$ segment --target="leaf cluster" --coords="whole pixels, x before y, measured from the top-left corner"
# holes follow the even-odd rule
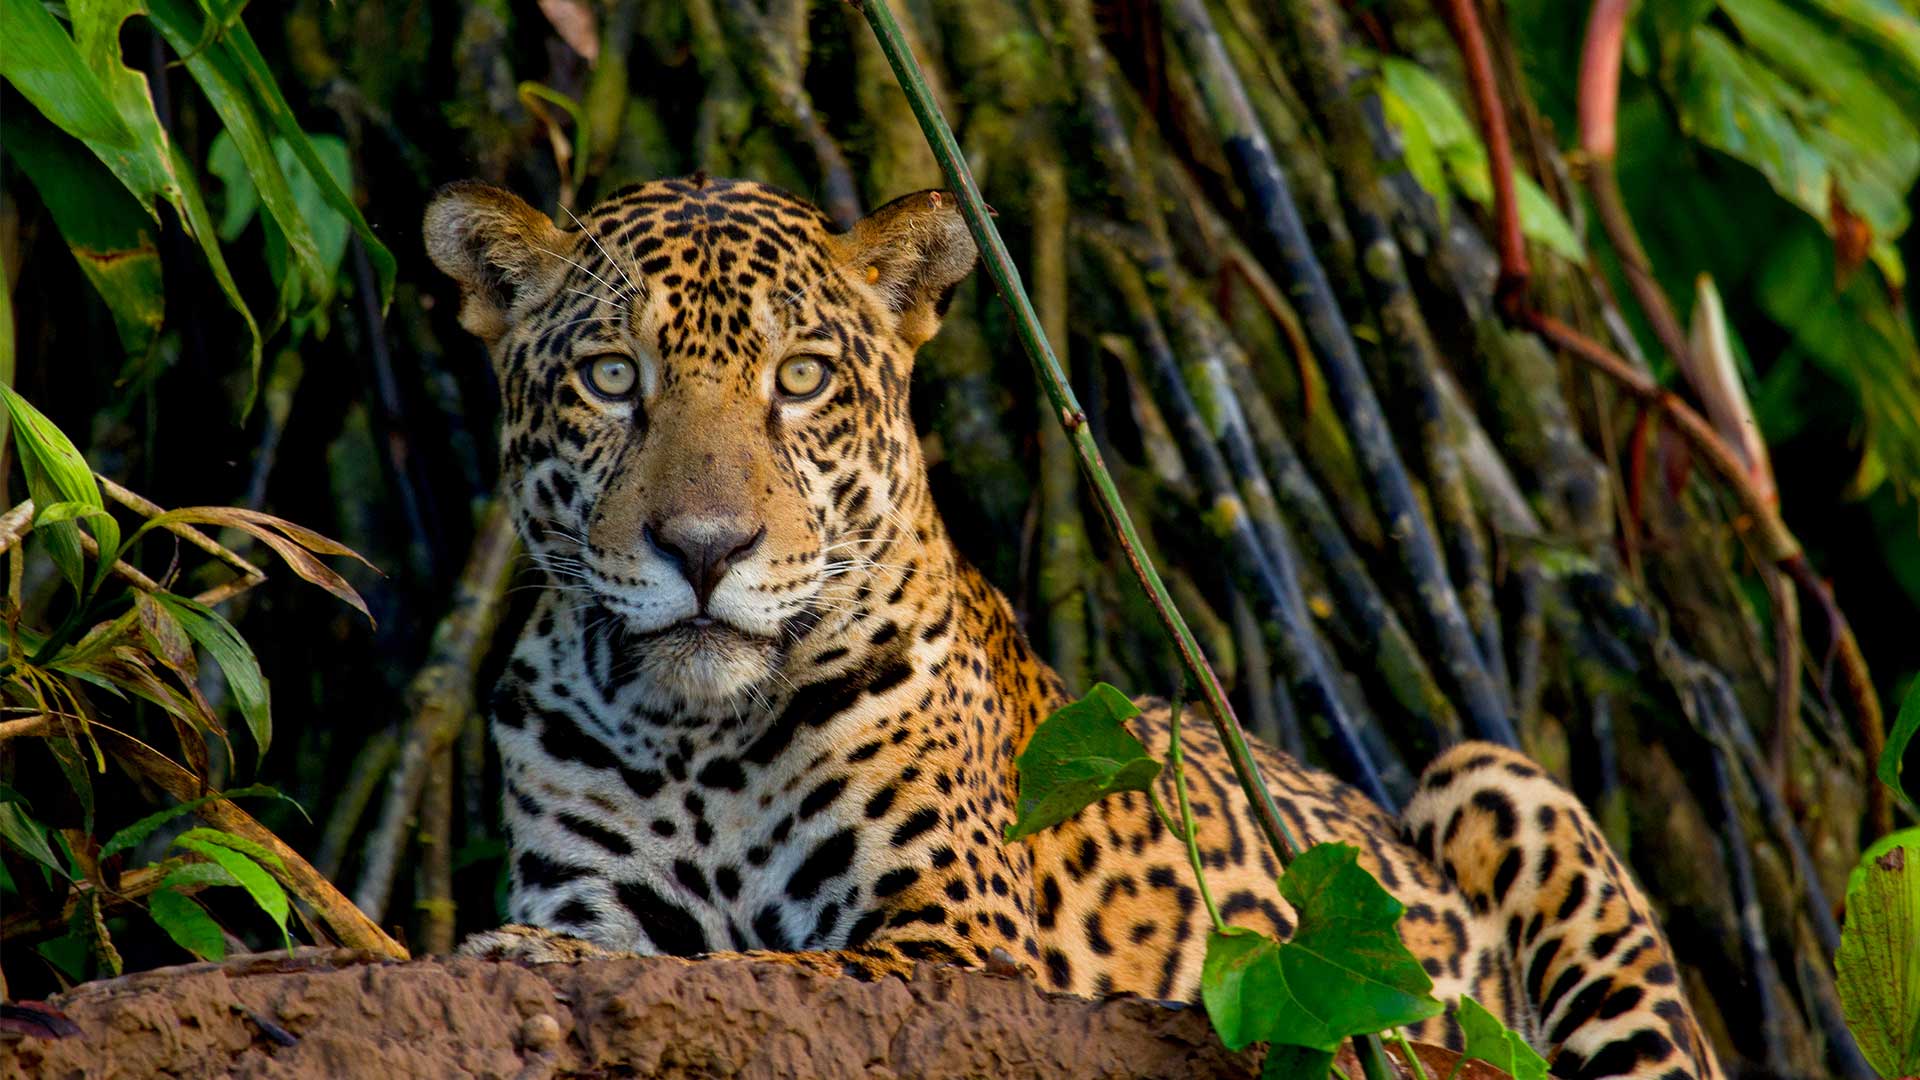
[[[277,553],[296,574],[366,612],[358,593],[316,555],[358,555],[323,536],[262,512],[215,507],[163,511],[127,493],[119,499],[142,512],[142,521],[126,534],[88,464],[65,434],[12,388],[0,383],[0,393],[30,498],[5,515],[0,546],[10,561],[9,589],[0,604],[6,634],[0,645],[0,703],[8,740],[33,739],[48,750],[82,812],[79,830],[52,831],[35,819],[26,800],[10,788],[0,789],[0,843],[39,867],[48,888],[61,881],[72,910],[67,935],[42,945],[40,953],[69,977],[80,978],[89,955],[117,974],[121,965],[102,916],[107,899],[124,897],[119,862],[167,823],[218,798],[277,794],[263,785],[213,793],[163,809],[116,832],[103,844],[94,839],[94,785],[110,759],[95,731],[107,724],[102,713],[144,701],[170,718],[186,768],[204,784],[209,776],[209,740],[229,737],[221,712],[203,692],[202,656],[213,661],[261,759],[270,746],[273,730],[268,686],[250,645],[209,602],[255,584],[264,577],[246,561],[192,529],[199,523],[241,530]],[[172,839],[180,853],[147,870],[149,915],[181,946],[206,959],[225,955],[225,935],[194,894],[210,886],[240,887],[287,940],[288,897],[272,873],[286,870],[279,856],[256,842],[220,829],[196,828]],[[208,546],[243,575],[196,597],[173,591],[182,576],[177,553],[168,573],[156,582],[131,565],[141,542],[158,533]],[[63,588],[29,604],[22,587],[30,560],[48,561]]]

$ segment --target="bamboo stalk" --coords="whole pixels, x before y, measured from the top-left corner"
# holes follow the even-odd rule
[[[1043,415],[1038,426],[1040,510],[1038,598],[1045,613],[1049,658],[1065,684],[1076,692],[1088,686],[1088,637],[1083,569],[1090,561],[1077,494],[1073,451],[1065,432]],[[1040,153],[1032,164],[1032,261],[1035,283],[1035,303],[1048,339],[1058,355],[1066,355],[1068,334],[1067,265],[1068,199],[1065,171],[1057,164],[1057,153]]]
[[[1210,419],[1202,413],[1184,379],[1182,368],[1161,326],[1143,278],[1122,248],[1088,229],[1084,239],[1103,262],[1107,276],[1122,297],[1133,321],[1132,336],[1139,346],[1158,401],[1169,413],[1202,486],[1208,524],[1236,556],[1236,567],[1251,588],[1300,708],[1307,714],[1321,716],[1334,736],[1334,752],[1350,781],[1386,807],[1394,803],[1358,736],[1358,728],[1336,689],[1332,668],[1314,638],[1312,621],[1300,591],[1295,554],[1271,507],[1271,495],[1260,477],[1245,438],[1223,438],[1233,427],[1224,401],[1214,401]],[[1256,535],[1253,518],[1266,518],[1265,535]],[[1256,491],[1253,500],[1243,497],[1242,478]],[[1166,269],[1158,264],[1148,266],[1149,273],[1164,277]]]
[[[1215,124],[1223,138],[1239,184],[1252,205],[1254,225],[1279,258],[1282,277],[1315,347],[1331,399],[1353,443],[1373,497],[1406,570],[1414,582],[1430,630],[1438,640],[1451,643],[1445,651],[1446,667],[1463,692],[1463,711],[1476,735],[1509,745],[1518,745],[1510,720],[1495,694],[1458,597],[1447,581],[1441,552],[1422,514],[1377,397],[1364,372],[1350,330],[1327,275],[1307,237],[1286,178],[1200,0],[1174,0],[1167,8],[1171,32],[1194,66]]]

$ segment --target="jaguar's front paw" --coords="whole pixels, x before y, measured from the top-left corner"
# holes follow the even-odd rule
[[[510,925],[468,936],[458,947],[456,953],[461,956],[526,964],[569,962],[617,957],[631,954],[608,949],[581,938],[537,927],[522,925]]]

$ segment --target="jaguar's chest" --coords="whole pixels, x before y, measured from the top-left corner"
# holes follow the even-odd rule
[[[1000,734],[1006,710],[987,686],[976,685],[971,662],[925,671],[911,654],[831,676],[783,694],[765,710],[700,725],[662,716],[647,702],[596,677],[593,657],[537,635],[523,638],[493,698],[492,719],[506,784],[505,817],[513,861],[512,918],[565,929],[614,947],[684,954],[723,948],[836,948],[871,933],[889,894],[891,853],[940,827],[977,823],[997,836],[997,823],[986,821],[981,788],[1010,773],[1012,740]]]

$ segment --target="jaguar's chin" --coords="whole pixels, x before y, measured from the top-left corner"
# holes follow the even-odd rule
[[[776,640],[744,632],[722,621],[702,617],[684,621],[645,635],[637,653],[637,674],[666,694],[696,706],[729,708],[754,698],[756,688],[772,676],[782,656]]]

